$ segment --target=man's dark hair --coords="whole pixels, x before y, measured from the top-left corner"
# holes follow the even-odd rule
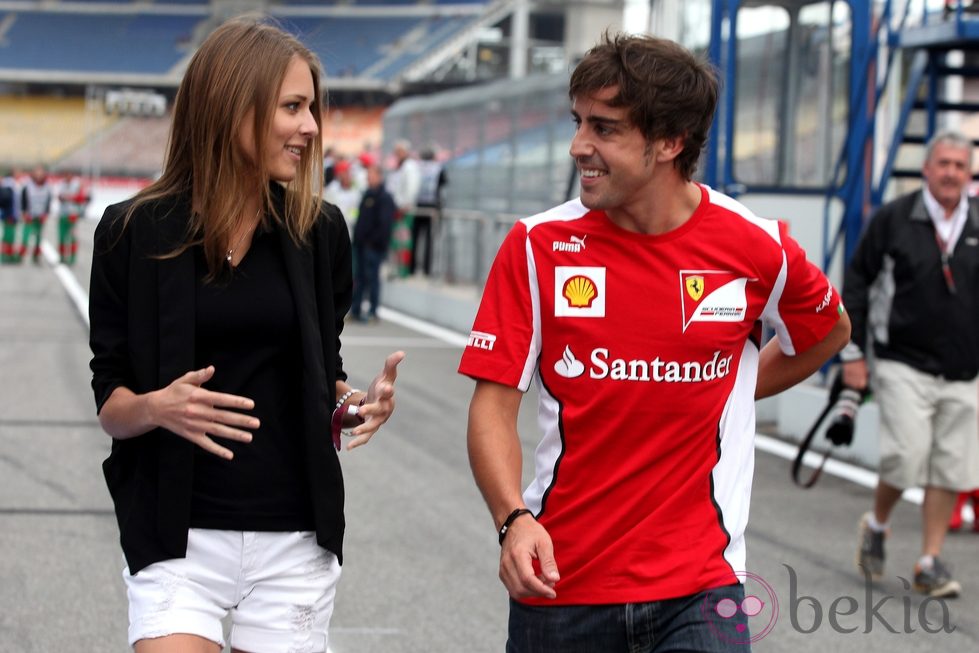
[[[587,52],[572,74],[569,89],[571,99],[594,94],[606,88],[617,87],[617,95],[608,102],[613,107],[627,107],[630,119],[649,143],[659,139],[681,137],[685,147],[673,162],[675,167],[685,180],[692,178],[701,151],[705,145],[717,102],[719,87],[717,76],[710,65],[673,41],[648,36],[617,34],[613,36],[606,32],[601,42]]]

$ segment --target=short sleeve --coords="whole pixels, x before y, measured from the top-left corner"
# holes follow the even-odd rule
[[[782,351],[791,356],[803,352],[826,337],[839,319],[842,309],[839,293],[820,269],[810,262],[801,246],[789,236],[785,223],[779,223],[780,240],[782,244],[783,264],[764,318],[774,329]]]
[[[526,227],[518,222],[510,231],[497,254],[488,277],[476,318],[460,363],[459,372],[477,379],[489,380],[525,391],[529,388],[539,350],[539,297],[533,260]]]

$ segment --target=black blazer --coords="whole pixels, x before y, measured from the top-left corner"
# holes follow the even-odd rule
[[[108,206],[96,230],[90,289],[90,334],[92,381],[98,412],[116,387],[123,386],[139,394],[164,387],[195,367],[195,285],[197,277],[194,251],[189,250],[169,260],[155,257],[172,251],[184,237],[189,214],[189,198],[159,200],[139,208],[123,231],[122,224],[129,202]],[[325,202],[308,244],[299,247],[282,227],[276,225],[289,281],[296,301],[303,360],[302,387],[302,420],[307,468],[318,543],[338,556],[341,562],[344,526],[342,473],[329,431],[337,378],[345,380],[340,353],[340,334],[351,300],[351,259],[348,232],[339,209]],[[190,516],[195,445],[159,427],[139,437],[113,441],[111,453],[102,466],[119,524],[122,546],[131,574],[159,560],[185,557]],[[284,190],[273,183],[273,197],[281,216],[284,212]]]

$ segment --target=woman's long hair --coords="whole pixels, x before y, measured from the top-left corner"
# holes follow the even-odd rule
[[[127,222],[141,205],[164,198],[183,196],[190,197],[191,215],[185,241],[166,257],[176,256],[194,245],[202,244],[208,268],[207,281],[220,277],[229,243],[241,217],[242,192],[257,185],[262,193],[261,205],[275,221],[284,226],[295,242],[304,243],[318,215],[323,184],[322,145],[319,135],[311,139],[301,155],[296,177],[287,184],[284,216],[271,198],[270,175],[263,155],[277,105],[280,88],[290,63],[297,55],[309,65],[315,93],[310,109],[321,134],[322,127],[320,78],[323,71],[317,57],[293,36],[270,24],[251,18],[239,18],[225,23],[208,36],[191,60],[176,95],[162,176],[137,194],[127,214]],[[242,150],[238,135],[251,109],[253,114],[255,162]]]

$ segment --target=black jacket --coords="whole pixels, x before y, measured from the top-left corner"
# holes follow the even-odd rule
[[[363,195],[359,208],[358,216],[354,229],[353,241],[356,246],[379,251],[386,251],[389,246],[396,210],[396,205],[391,194],[383,186],[376,188],[368,188]]]
[[[90,290],[90,308],[93,387],[98,411],[116,387],[124,386],[138,394],[162,388],[195,367],[195,285],[197,277],[194,250],[188,250],[174,258],[161,259],[154,256],[170,252],[183,237],[190,211],[187,200],[161,200],[140,208],[120,235],[121,222],[129,203],[108,206],[96,231]],[[302,422],[318,543],[342,559],[343,519],[343,486],[340,463],[330,437],[330,420],[335,398],[335,381],[347,378],[342,369],[339,335],[351,300],[350,245],[344,220],[336,207],[325,203],[307,246],[297,246],[284,229],[276,226],[297,308],[303,359],[302,386]],[[113,441],[112,450],[103,467],[119,524],[122,547],[132,574],[158,560],[185,557],[191,508],[194,444],[160,428],[135,438]],[[275,184],[272,192],[281,215],[285,193]]]
[[[851,343],[866,353],[868,338],[872,339],[875,354],[881,358],[902,362],[923,372],[955,380],[973,379],[979,370],[979,204],[970,197],[967,221],[949,260],[956,293],[950,292],[942,270],[941,252],[933,224],[925,208],[922,192],[918,191],[898,198],[880,208],[869,223],[845,273],[843,301],[852,323]],[[856,354],[851,347],[843,353],[844,360],[854,358]]]

